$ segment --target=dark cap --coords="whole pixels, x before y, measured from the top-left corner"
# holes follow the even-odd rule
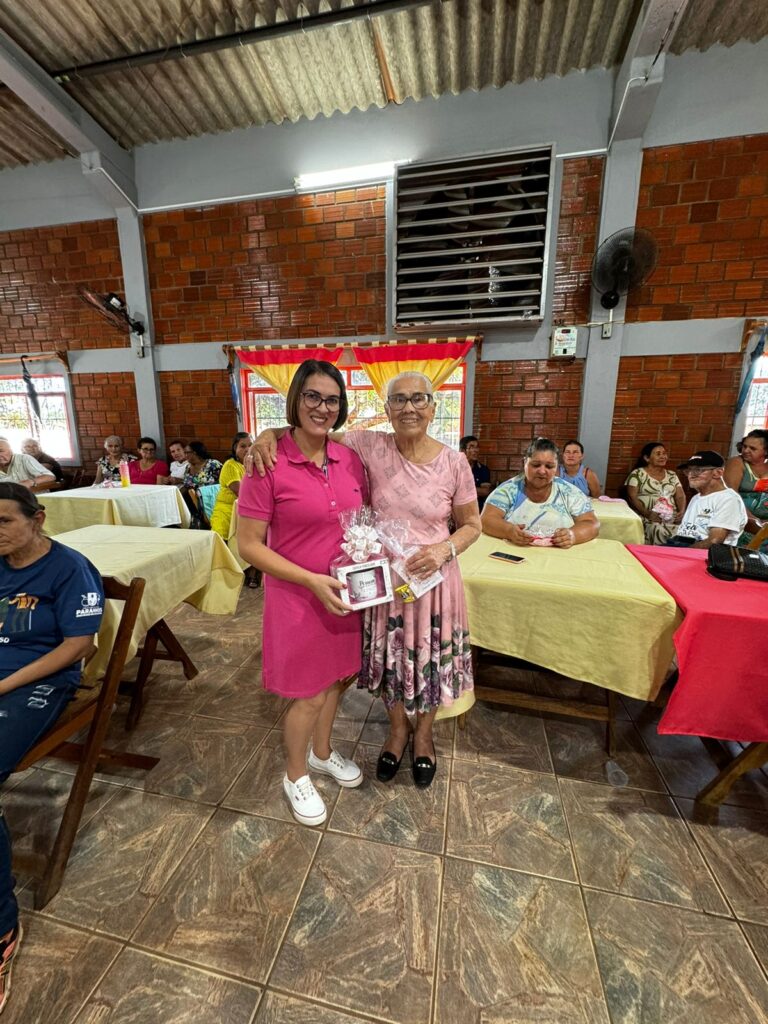
[[[689,459],[679,465],[677,468],[683,470],[690,468],[723,468],[725,464],[724,458],[718,453],[712,450],[703,450],[693,454]]]

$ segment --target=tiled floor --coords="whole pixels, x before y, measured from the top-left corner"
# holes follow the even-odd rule
[[[162,758],[151,774],[125,770],[96,780],[61,892],[41,914],[30,911],[30,889],[19,879],[27,931],[4,1024],[357,1024],[364,1021],[427,1024],[751,1024],[768,1019],[768,776],[755,772],[741,781],[715,820],[703,820],[691,799],[714,769],[699,740],[657,736],[653,711],[628,700],[620,707],[619,753],[607,764],[599,725],[477,705],[463,733],[450,722],[438,726],[439,773],[429,791],[415,790],[405,763],[393,784],[378,784],[373,769],[386,724],[382,709],[361,692],[348,691],[337,722],[338,747],[365,763],[366,780],[360,789],[339,791],[329,780],[317,780],[330,812],[322,831],[295,825],[280,791],[282,701],[261,692],[259,678],[260,593],[246,592],[232,620],[219,620],[184,609],[171,621],[202,671],[188,683],[175,665],[161,664],[151,682],[145,718],[130,737],[118,710],[108,743]],[[11,781],[2,798],[19,849],[45,849],[71,778],[71,767],[53,761]],[[534,685],[545,690],[553,680],[531,676]]]

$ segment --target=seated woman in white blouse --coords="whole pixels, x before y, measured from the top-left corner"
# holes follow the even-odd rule
[[[525,455],[523,473],[501,484],[487,497],[481,519],[484,534],[521,546],[537,543],[566,548],[591,540],[598,535],[599,523],[592,508],[590,499],[577,488],[557,478],[559,452],[554,442],[544,438],[536,438],[529,446]]]

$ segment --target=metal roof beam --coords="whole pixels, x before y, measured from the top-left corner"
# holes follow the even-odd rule
[[[642,138],[656,103],[663,79],[665,55],[671,44],[689,0],[645,0],[637,18],[623,61],[616,78],[608,149],[617,140]]]
[[[133,155],[119,145],[108,133],[9,36],[0,29],[0,79],[54,132],[80,154],[85,176],[113,206],[137,205],[137,192],[134,176]]]

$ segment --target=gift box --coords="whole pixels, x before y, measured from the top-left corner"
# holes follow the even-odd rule
[[[389,562],[387,558],[375,558],[364,562],[341,564],[336,564],[332,567],[334,575],[345,586],[338,595],[343,602],[355,610],[359,610],[392,601],[393,593]]]

